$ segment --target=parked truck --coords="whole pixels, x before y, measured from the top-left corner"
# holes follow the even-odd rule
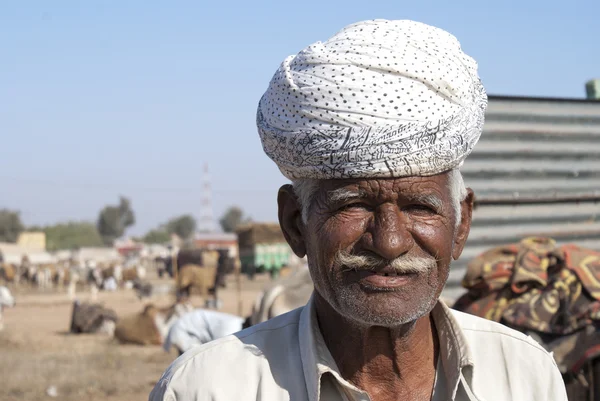
[[[299,260],[293,253],[286,241],[280,228],[279,224],[271,223],[250,223],[241,227],[237,230],[239,249],[239,254],[242,272],[253,278],[256,273],[268,272],[273,279],[279,277],[282,268],[295,266]]]

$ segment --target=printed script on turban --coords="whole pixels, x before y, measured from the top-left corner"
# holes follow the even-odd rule
[[[472,150],[482,133],[487,97],[478,75],[476,62],[462,51],[458,39],[443,30],[413,21],[373,20],[350,25],[325,42],[318,42],[285,59],[273,77],[258,106],[257,127],[265,151],[288,179],[307,178],[326,179],[417,176],[434,175],[460,166]]]

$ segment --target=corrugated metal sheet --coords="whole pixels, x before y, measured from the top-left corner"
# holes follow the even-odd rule
[[[467,185],[475,191],[477,207],[474,212],[472,229],[464,252],[459,261],[454,262],[444,296],[454,299],[464,291],[460,286],[468,261],[489,248],[516,241],[530,235],[542,235],[554,237],[560,243],[573,243],[600,251],[600,101],[498,97],[490,96],[483,136],[461,170]]]

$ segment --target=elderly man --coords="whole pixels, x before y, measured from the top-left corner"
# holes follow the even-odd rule
[[[318,42],[282,62],[258,106],[257,123],[264,150],[293,184],[283,186],[278,194],[279,220],[288,243],[299,257],[307,255],[315,292],[306,306],[191,351],[172,364],[152,392],[151,400],[525,400],[566,400],[564,385],[552,357],[531,339],[496,323],[450,310],[438,300],[448,276],[451,260],[460,257],[470,229],[474,192],[465,188],[458,169],[481,135],[487,98],[479,78],[475,61],[462,52],[458,40],[446,32],[417,22],[376,20],[352,24],[325,42]]]

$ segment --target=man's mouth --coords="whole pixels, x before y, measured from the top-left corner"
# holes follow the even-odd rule
[[[395,271],[391,272],[373,272],[375,275],[387,277],[394,277],[402,275],[406,275],[405,274],[397,272],[398,271]]]
[[[409,283],[415,279],[417,275],[416,273],[404,273],[386,266],[385,268],[373,270],[361,270],[355,271],[353,275],[356,281],[363,287],[371,290],[375,290],[379,289],[385,291],[389,291],[403,286]]]

